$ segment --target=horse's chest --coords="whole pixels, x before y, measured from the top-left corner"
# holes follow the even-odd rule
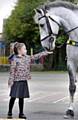
[[[67,45],[66,51],[67,55],[67,58],[74,59],[74,60],[78,60],[78,47],[74,46],[71,46]]]

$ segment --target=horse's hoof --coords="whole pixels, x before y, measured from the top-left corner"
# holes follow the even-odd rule
[[[74,111],[72,110],[67,110],[65,115],[64,116],[65,119],[74,118]]]

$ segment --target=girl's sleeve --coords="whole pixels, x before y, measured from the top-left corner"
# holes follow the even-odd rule
[[[47,56],[48,55],[47,51],[43,51],[45,52],[41,52],[32,56],[31,55],[31,60],[36,60],[42,57],[43,56]]]
[[[11,85],[12,84],[14,80],[15,70],[16,66],[16,63],[13,59],[13,61],[11,61],[10,70],[9,80],[8,81],[8,85]]]

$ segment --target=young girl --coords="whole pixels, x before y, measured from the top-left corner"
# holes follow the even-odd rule
[[[24,43],[19,43],[15,44],[14,48],[14,52],[15,56],[11,63],[10,71],[10,75],[8,83],[9,86],[11,86],[10,97],[11,97],[9,103],[9,105],[8,118],[12,118],[12,109],[16,98],[19,98],[19,118],[25,118],[26,120],[26,117],[23,112],[24,100],[24,98],[29,98],[29,92],[27,80],[31,78],[30,71],[30,64],[32,59],[37,59],[41,57],[41,56],[48,55],[48,52],[42,52],[38,54],[30,56],[27,55],[27,52],[26,47]]]

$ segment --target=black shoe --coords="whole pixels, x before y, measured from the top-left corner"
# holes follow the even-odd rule
[[[19,114],[19,118],[27,119],[25,118],[27,117],[23,114]]]
[[[7,117],[8,119],[12,119],[12,113],[8,113]]]

